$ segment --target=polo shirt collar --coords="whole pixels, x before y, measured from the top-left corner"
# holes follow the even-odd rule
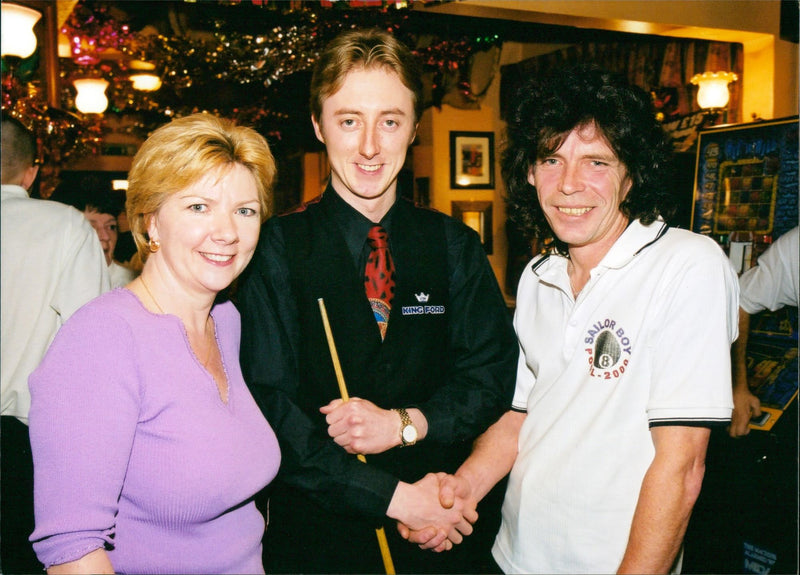
[[[668,226],[660,216],[652,224],[644,225],[638,219],[631,222],[597,266],[597,268],[621,269],[630,262],[633,258],[662,237],[666,233]],[[552,253],[543,260],[534,263],[533,272],[542,280],[559,286],[563,283],[555,279],[566,276],[568,259],[562,255]]]
[[[638,219],[631,222],[623,233],[614,244],[598,265],[606,268],[617,269],[624,267],[637,255],[664,235],[669,227],[660,217],[649,225],[644,225]]]

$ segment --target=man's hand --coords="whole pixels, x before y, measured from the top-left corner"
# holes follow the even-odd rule
[[[425,549],[432,549],[439,551],[450,549],[452,545],[461,543],[463,537],[472,533],[472,524],[477,520],[476,503],[466,498],[458,496],[463,492],[459,487],[450,487],[445,473],[434,474],[430,473],[414,484],[399,483],[386,515],[398,521],[398,529],[403,537],[415,533],[413,542],[424,541],[420,546]],[[443,482],[446,486],[448,507],[442,506],[440,502]]]
[[[368,400],[357,398],[351,398],[347,403],[337,398],[319,409],[325,415],[328,426],[328,433],[336,443],[345,449],[348,453],[365,455],[382,453],[400,444],[400,430],[401,420],[396,412],[380,408]]]
[[[728,428],[729,435],[735,438],[749,434],[749,425],[750,419],[761,415],[761,407],[759,399],[751,393],[748,384],[746,351],[749,338],[750,314],[740,306],[739,308],[738,337],[731,346],[734,409],[731,422]]]
[[[439,485],[439,503],[443,509],[459,508],[465,511],[464,516],[470,523],[469,533],[456,528],[454,533],[433,526],[429,526],[422,529],[412,529],[408,526],[399,522],[397,527],[401,536],[411,542],[417,544],[423,549],[428,549],[439,552],[451,549],[453,545],[461,542],[464,535],[469,535],[472,530],[471,526],[479,516],[475,510],[477,503],[471,495],[471,487],[465,479],[457,476],[438,473],[436,477]]]
[[[505,413],[476,440],[471,454],[453,475],[441,473],[426,476],[423,481],[433,477],[436,489],[432,497],[440,509],[460,509],[463,517],[469,524],[468,531],[457,526],[449,530],[434,522],[426,522],[416,525],[388,512],[388,516],[399,521],[398,529],[402,537],[418,544],[424,549],[431,549],[438,552],[450,549],[472,531],[472,525],[478,518],[476,508],[479,501],[504,477],[510,472],[518,453],[518,440],[521,428],[526,418],[526,413],[510,410]],[[396,503],[393,497],[392,504]]]
[[[736,386],[733,391],[733,396],[734,408],[731,423],[728,430],[730,436],[735,438],[749,434],[750,430],[749,425],[751,418],[760,416],[762,414],[760,401],[756,396],[752,394],[746,386]]]

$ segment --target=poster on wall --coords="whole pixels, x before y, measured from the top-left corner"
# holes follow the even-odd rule
[[[738,274],[757,264],[757,257],[775,240],[798,224],[798,118],[792,118],[721,127],[699,132],[698,141],[692,221],[693,231],[713,237],[726,250]],[[751,317],[747,357],[748,381],[751,390],[761,401],[763,418],[750,424],[753,429],[770,430],[798,394],[798,317],[796,308],[785,308],[775,312],[765,311]]]

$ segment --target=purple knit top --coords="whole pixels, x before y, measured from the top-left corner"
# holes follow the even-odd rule
[[[133,292],[120,288],[102,295],[79,310],[62,327],[38,369],[29,378],[31,393],[30,430],[35,472],[35,531],[30,537],[37,555],[46,567],[78,559],[94,549],[105,547],[117,573],[262,573],[261,542],[265,524],[251,497],[275,478],[281,459],[277,439],[244,383],[239,365],[240,317],[232,303],[217,304],[212,310],[218,342],[229,383],[229,401],[223,404],[213,378],[193,356],[181,319],[173,315],[155,315],[144,308]]]

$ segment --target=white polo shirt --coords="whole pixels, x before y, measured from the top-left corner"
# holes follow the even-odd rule
[[[684,230],[668,228],[660,219],[647,227],[634,220],[596,268],[576,300],[572,296],[565,257],[554,255],[537,259],[525,269],[519,284],[515,325],[521,349],[513,408],[528,412],[519,437],[519,453],[511,474],[503,507],[503,520],[493,551],[496,560],[505,573],[615,573],[624,553],[643,477],[654,456],[650,425],[713,425],[729,421],[733,408],[729,348],[737,334],[738,288],[736,275],[724,253],[711,239]]]

